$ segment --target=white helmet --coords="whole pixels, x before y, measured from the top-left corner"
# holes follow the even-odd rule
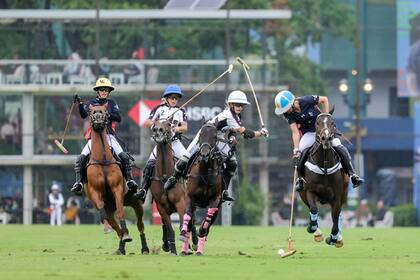
[[[60,190],[60,187],[57,185],[59,184],[53,183],[51,187],[52,192],[54,190]]]
[[[287,90],[283,90],[278,93],[275,98],[275,114],[279,115],[283,114],[289,110],[292,106],[295,99],[295,97],[291,92]]]
[[[250,104],[248,101],[245,93],[239,90],[234,90],[236,91],[233,91],[229,94],[227,102],[229,103],[246,104]]]

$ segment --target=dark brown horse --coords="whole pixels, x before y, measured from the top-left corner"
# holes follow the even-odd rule
[[[338,247],[344,246],[340,228],[340,214],[342,206],[347,202],[347,188],[349,179],[341,166],[340,159],[333,147],[332,142],[334,138],[335,127],[332,115],[327,113],[323,113],[318,116],[316,120],[316,140],[314,145],[309,151],[309,155],[308,160],[305,164],[305,190],[299,193],[301,198],[308,207],[310,211],[310,217],[307,231],[314,234],[315,241],[319,242],[323,240],[322,234],[318,224],[318,211],[317,202],[324,204],[328,203],[330,205],[333,224],[331,231],[331,235],[326,239],[326,243]]]
[[[223,162],[222,157],[217,148],[217,124],[206,123],[201,129],[198,142],[199,148],[198,154],[193,159],[187,181],[187,193],[186,200],[187,210],[184,216],[181,231],[180,239],[184,242],[181,254],[185,256],[188,252],[188,245],[191,229],[194,229],[193,223],[196,206],[207,208],[207,214],[198,231],[199,240],[196,255],[203,255],[205,243],[211,226],[216,219],[221,203],[222,180],[223,174]]]
[[[96,106],[91,108],[90,113],[90,120],[92,129],[91,136],[91,152],[90,159],[87,165],[87,186],[85,190],[87,196],[99,212],[102,221],[107,220],[108,222],[117,233],[120,239],[118,253],[125,254],[125,243],[132,241],[127,228],[123,210],[124,202],[133,207],[136,213],[138,220],[137,224],[139,229],[142,243],[142,253],[147,253],[148,249],[144,233],[144,225],[142,219],[143,211],[141,203],[135,203],[133,198],[128,197],[124,200],[125,184],[119,162],[115,160],[107,140],[106,128],[108,117],[106,107],[102,106]],[[115,213],[120,225],[119,226],[113,214]]]
[[[166,252],[170,251],[175,256],[177,253],[175,242],[175,233],[172,226],[170,215],[176,212],[179,214],[179,218],[182,224],[182,219],[185,213],[185,191],[184,186],[180,183],[176,184],[176,186],[167,191],[164,190],[163,186],[167,179],[173,174],[175,165],[171,143],[172,135],[170,119],[169,120],[154,123],[152,130],[152,136],[157,145],[156,154],[156,164],[154,170],[151,186],[151,190],[153,198],[156,203],[162,222],[163,242],[162,249]],[[193,238],[193,242],[198,243]]]

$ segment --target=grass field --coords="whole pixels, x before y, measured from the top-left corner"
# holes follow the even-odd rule
[[[420,228],[369,229],[361,228],[344,230],[344,247],[338,249],[322,243],[315,243],[304,228],[293,228],[294,247],[299,251],[294,255],[284,260],[276,255],[278,249],[287,247],[288,228],[258,227],[213,227],[203,257],[189,256],[185,257],[171,256],[164,252],[144,256],[139,253],[139,239],[134,227],[130,226],[130,232],[135,241],[127,245],[127,256],[113,256],[118,242],[114,234],[104,236],[101,226],[74,226],[52,227],[44,225],[27,226],[19,225],[0,225],[0,279],[183,279],[336,279],[420,279]],[[148,226],[146,234],[150,248],[160,248],[161,227]],[[246,255],[239,254],[240,250]]]

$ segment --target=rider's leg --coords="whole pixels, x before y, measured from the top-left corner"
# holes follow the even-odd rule
[[[305,168],[304,165],[306,161],[308,156],[308,152],[310,148],[315,142],[315,132],[306,132],[301,138],[299,144],[299,150],[302,152],[298,161],[298,177],[295,183],[295,190],[299,192],[303,191],[304,189],[304,172]]]
[[[133,191],[137,189],[138,187],[137,183],[136,183],[132,177],[132,174],[130,156],[125,152],[120,152],[118,155],[124,168],[125,172],[124,176],[126,180],[127,185],[129,189],[129,190]]]
[[[172,176],[165,182],[164,187],[165,190],[168,190],[174,187],[180,178],[182,174],[187,166],[189,159],[189,157],[187,156],[183,156],[176,162],[174,172]]]
[[[351,161],[351,157],[346,147],[342,145],[336,145],[338,146],[334,146],[334,147],[336,151],[339,155],[342,161],[341,162],[346,173],[349,174],[351,180],[354,188],[358,187],[363,184],[364,180],[364,179],[360,178],[355,172]]]
[[[235,174],[238,164],[235,156],[233,156],[227,160],[225,164],[226,164],[226,167],[223,172],[223,180],[222,201],[233,201],[236,200],[229,196],[228,190],[230,182],[232,178]]]
[[[165,182],[164,187],[165,190],[169,190],[171,188],[175,186],[186,167],[187,167],[189,159],[198,149],[198,140],[200,132],[200,129],[197,134],[184,153],[179,159],[176,163],[175,166],[174,174]],[[174,145],[175,147],[178,145]]]
[[[154,157],[155,152],[154,154],[153,151],[151,155],[149,158],[143,171],[143,177],[141,186],[137,191],[135,195],[135,197],[136,197],[144,202],[147,194],[147,192],[151,185],[154,168],[156,163],[156,159]]]
[[[83,183],[81,182],[82,178],[82,171],[84,170],[86,163],[87,155],[86,155],[82,153],[77,158],[74,164],[75,178],[75,182],[72,187],[70,191],[76,194],[81,195],[83,191]]]
[[[300,192],[304,190],[304,179],[303,179],[305,176],[305,163],[307,160],[309,153],[310,148],[311,147],[307,148],[302,151],[297,165],[298,177],[295,184],[295,190],[298,192]]]

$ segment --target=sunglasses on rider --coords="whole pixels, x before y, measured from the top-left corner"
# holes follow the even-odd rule
[[[170,95],[172,96],[168,96],[167,98],[173,100],[178,100],[181,98],[177,95]]]
[[[244,104],[236,103],[232,104],[236,107],[241,108],[245,107],[244,106]]]
[[[110,90],[110,89],[106,87],[101,87],[97,89],[99,90],[97,91],[101,91],[108,92],[109,94]]]

